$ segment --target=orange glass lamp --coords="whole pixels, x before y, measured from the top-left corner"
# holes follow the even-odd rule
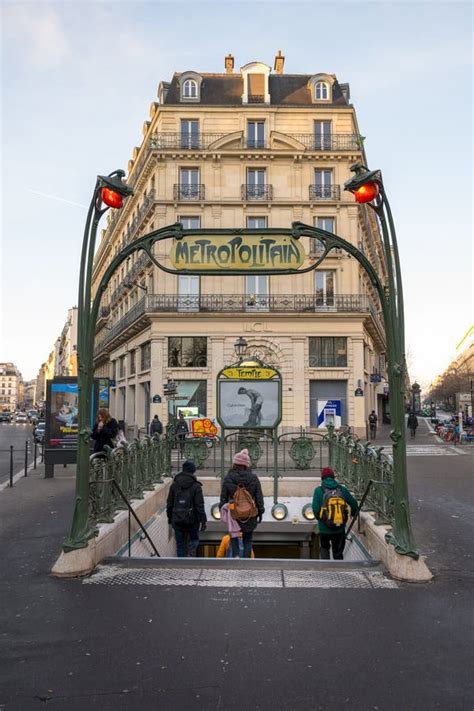
[[[380,193],[381,181],[380,171],[370,171],[360,164],[355,164],[350,168],[356,174],[344,184],[344,189],[354,194],[357,203],[362,204],[370,202],[377,198]]]
[[[100,191],[99,193],[101,201],[111,208],[119,209],[123,207],[124,199],[134,193],[133,192],[132,188],[123,182],[123,171],[120,171],[120,175],[114,176],[98,176],[100,181]]]
[[[101,198],[104,203],[109,207],[118,209],[123,206],[124,196],[117,192],[104,186],[101,190]]]

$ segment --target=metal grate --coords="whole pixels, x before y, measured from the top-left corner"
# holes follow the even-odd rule
[[[123,568],[119,566],[100,566],[92,576],[84,580],[83,584],[93,584],[114,586],[129,585],[179,586],[257,588],[353,588],[376,589],[382,588],[393,589],[398,587],[396,582],[385,577],[382,573],[374,571],[303,571],[230,569],[182,568]]]

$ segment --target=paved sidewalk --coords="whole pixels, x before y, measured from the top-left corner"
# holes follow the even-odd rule
[[[415,530],[420,546],[437,578],[430,585],[399,585],[397,589],[353,588],[232,587],[153,585],[104,585],[52,578],[49,573],[69,526],[74,494],[74,467],[58,468],[54,479],[44,481],[38,473],[0,493],[0,544],[2,555],[0,626],[0,710],[25,711],[47,708],[69,711],[136,711],[194,711],[275,710],[346,708],[356,711],[472,710],[474,703],[472,676],[468,660],[472,657],[472,539],[474,535],[471,468],[473,459],[465,457],[410,460],[409,472]]]

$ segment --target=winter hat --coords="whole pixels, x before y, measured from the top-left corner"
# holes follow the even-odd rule
[[[329,477],[334,478],[335,476],[335,474],[332,468],[328,467],[326,467],[322,469],[321,474],[321,479],[327,478]]]
[[[194,474],[196,471],[196,467],[193,461],[189,460],[187,460],[183,463],[182,468],[182,472],[185,473]]]
[[[245,467],[250,467],[250,458],[247,449],[243,449],[234,456],[233,460],[233,464],[247,466]]]

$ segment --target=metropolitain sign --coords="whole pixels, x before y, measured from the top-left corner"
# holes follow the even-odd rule
[[[276,271],[280,270],[297,269],[303,264],[305,257],[305,251],[299,241],[288,235],[273,235],[269,236],[244,234],[236,236],[194,235],[188,235],[174,242],[170,255],[170,259],[174,267],[178,270],[224,270],[241,271],[247,273],[253,270],[271,269]]]

